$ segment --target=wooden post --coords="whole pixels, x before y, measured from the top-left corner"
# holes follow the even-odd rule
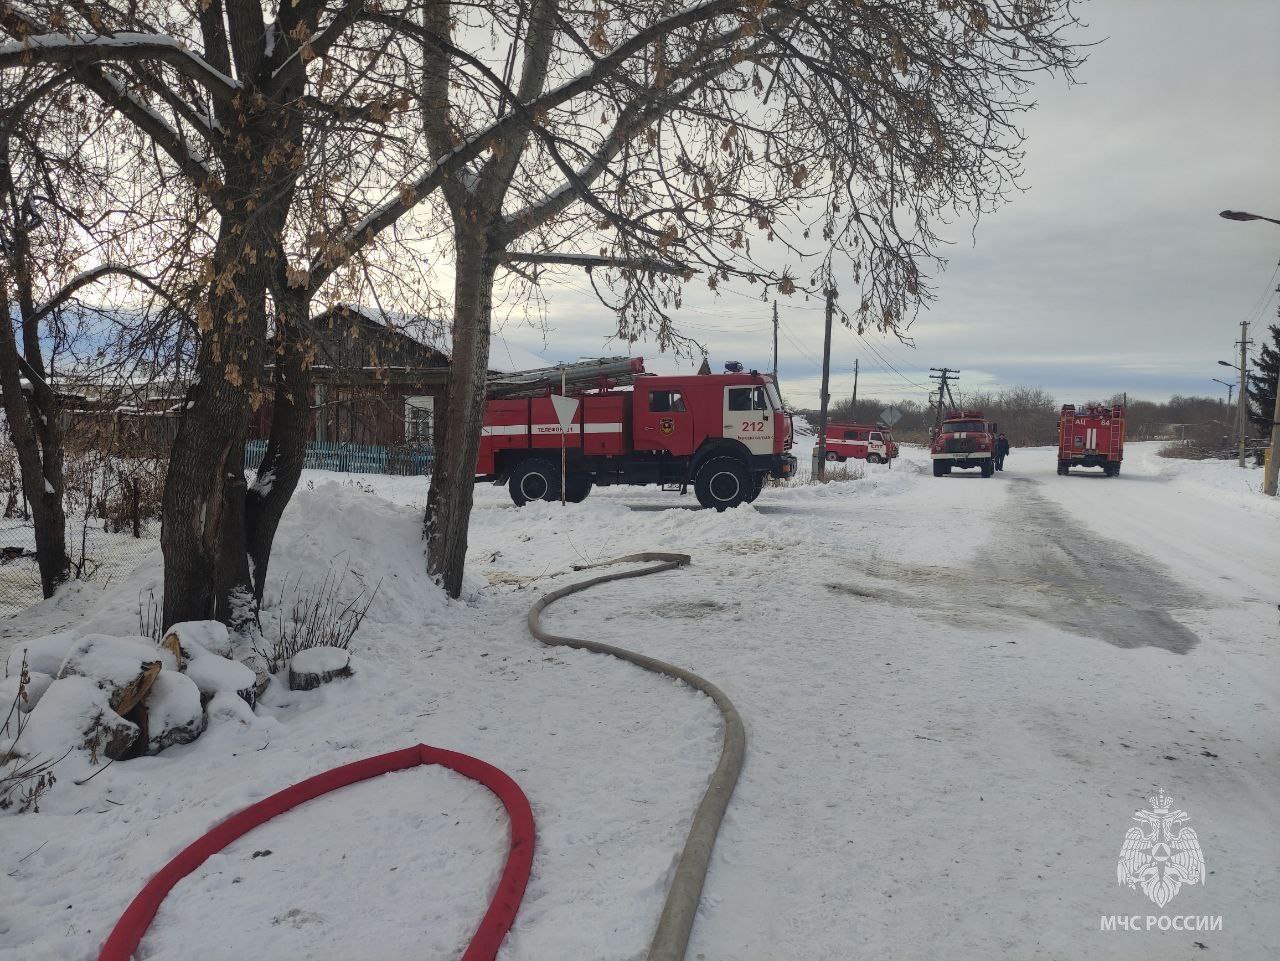
[[[565,427],[561,423],[561,505],[565,506],[566,502],[567,482],[567,461],[565,433]],[[562,397],[566,396],[566,373],[563,365],[561,371],[562,375],[561,394]]]
[[[828,414],[831,343],[835,293],[833,287],[828,286],[826,294],[824,349],[820,403],[819,431],[818,436],[816,473],[819,480],[825,480],[826,446],[826,435]]]

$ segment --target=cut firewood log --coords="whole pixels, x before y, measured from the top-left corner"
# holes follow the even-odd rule
[[[112,709],[122,716],[128,714],[146,696],[162,667],[162,654],[167,657],[167,652],[162,652],[153,644],[142,639],[121,638],[93,634],[77,639],[69,650],[58,674],[59,679],[78,676],[90,679],[102,690],[107,693]]]

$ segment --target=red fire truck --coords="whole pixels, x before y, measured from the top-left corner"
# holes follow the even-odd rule
[[[498,378],[490,383],[476,471],[477,479],[507,485],[515,505],[560,498],[563,455],[565,499],[579,503],[595,485],[660,485],[685,492],[691,484],[700,504],[722,510],[755,500],[768,476],[783,478],[795,475],[792,420],[771,377],[730,363],[725,374],[667,376],[644,373],[643,358],[605,358]]]
[[[1101,467],[1108,478],[1120,474],[1125,436],[1125,408],[1123,404],[1116,404],[1108,407],[1097,403],[1090,403],[1078,408],[1073,405],[1064,405],[1061,412],[1059,430],[1058,475],[1067,475],[1072,467]]]
[[[849,458],[864,459],[871,463],[884,463],[892,460],[898,456],[899,450],[888,427],[883,425],[829,424],[826,433],[826,461],[846,462]]]
[[[949,475],[954,468],[964,469],[978,467],[982,477],[991,477],[994,473],[994,453],[998,425],[985,419],[982,410],[951,411],[944,419],[931,444],[931,454],[934,477]]]

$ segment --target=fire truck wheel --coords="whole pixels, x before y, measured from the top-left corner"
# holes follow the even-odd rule
[[[571,473],[566,477],[565,492],[567,501],[574,503],[579,503],[586,499],[593,487],[593,479],[590,474]]]
[[[512,473],[508,485],[510,495],[516,506],[523,506],[530,501],[558,499],[559,493],[558,471],[551,463],[540,458],[528,458],[520,462]]]
[[[868,455],[867,459],[869,463],[876,464],[883,463],[883,458],[878,454],[873,454]]]
[[[994,462],[988,459],[981,464],[981,476],[985,478],[993,476],[995,471],[994,466]]]
[[[831,462],[835,462],[843,460],[837,453],[828,451],[825,457],[826,461]]]
[[[701,468],[695,480],[695,493],[700,504],[704,507],[713,507],[718,511],[723,511],[731,507],[735,507],[748,500],[754,482],[741,460],[731,456],[719,456],[710,458]]]
[[[763,488],[768,474],[763,472],[754,475],[751,480],[751,485],[749,495],[746,499],[747,504],[753,502],[757,499]]]
[[[1057,473],[1062,476],[1067,476],[1069,472],[1069,466],[1064,462],[1060,461],[1058,465],[1058,469]]]
[[[949,473],[949,466],[945,461],[939,460],[933,460],[933,475],[936,477],[941,477]]]

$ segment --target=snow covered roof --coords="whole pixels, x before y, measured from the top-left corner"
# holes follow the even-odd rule
[[[500,331],[491,331],[489,362],[489,369],[502,373],[509,373],[548,367],[548,362],[545,358],[511,342]]]

